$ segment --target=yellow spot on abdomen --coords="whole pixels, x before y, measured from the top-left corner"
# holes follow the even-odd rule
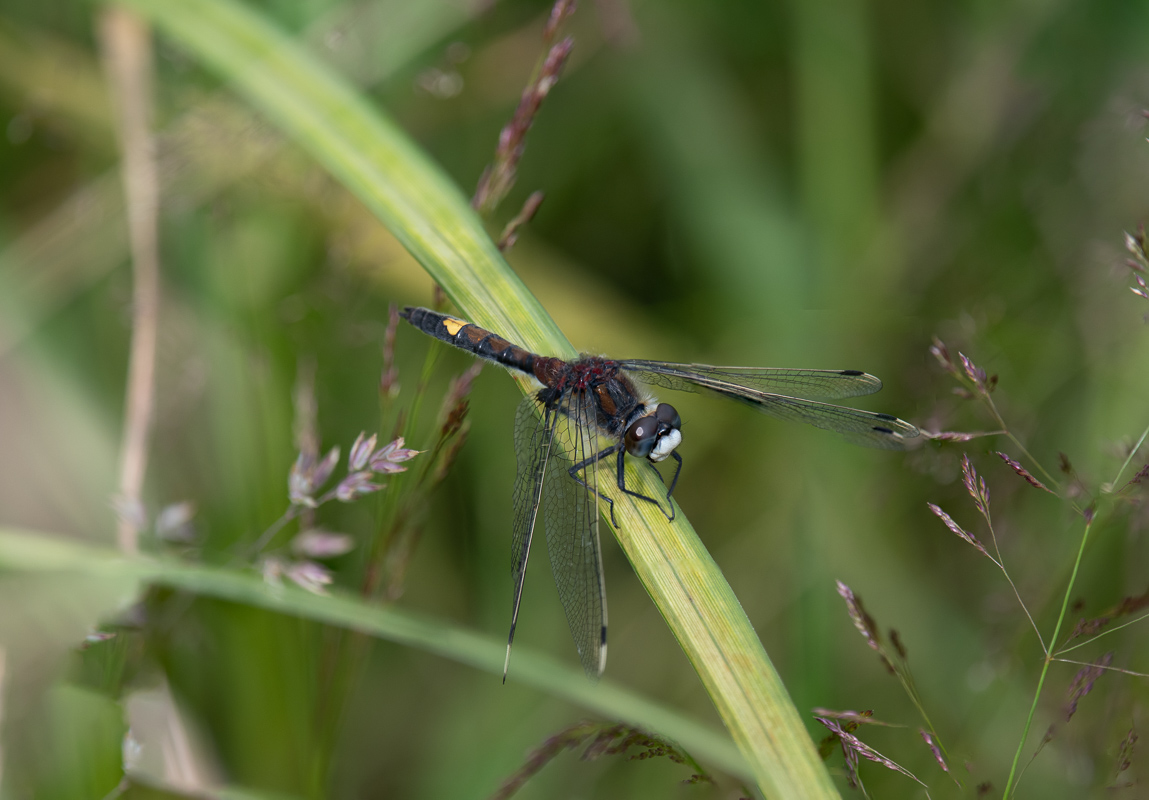
[[[448,317],[443,320],[443,324],[451,336],[455,336],[462,328],[469,324],[467,322],[453,318]]]

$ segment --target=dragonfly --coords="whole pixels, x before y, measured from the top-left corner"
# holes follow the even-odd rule
[[[607,647],[606,595],[599,535],[599,500],[604,501],[612,524],[616,525],[613,499],[600,492],[611,480],[621,495],[656,505],[671,521],[675,513],[672,497],[683,462],[677,448],[682,441],[681,420],[673,405],[657,402],[642,386],[715,394],[744,404],[766,415],[833,431],[855,444],[893,450],[901,450],[920,433],[914,425],[891,415],[846,407],[823,402],[871,394],[883,387],[879,378],[861,371],[735,367],[639,360],[616,360],[585,354],[571,361],[535,354],[488,330],[458,318],[424,308],[406,307],[400,315],[416,328],[441,341],[534,379],[542,387],[521,402],[515,416],[514,433],[517,467],[513,498],[512,561],[513,601],[503,678],[505,682],[521,604],[528,560],[541,509],[550,559],[559,596],[584,670],[595,681],[605,670]],[[673,458],[676,466],[667,486],[665,502],[626,487],[625,460],[627,455],[657,464]],[[609,468],[613,459],[614,478],[599,467]]]

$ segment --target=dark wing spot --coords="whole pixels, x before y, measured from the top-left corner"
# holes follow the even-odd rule
[[[842,370],[839,374],[846,376],[860,376],[866,374],[862,371],[854,370]]]
[[[900,420],[895,416],[883,413],[875,413],[874,416],[881,419],[895,422]]]
[[[877,426],[873,426],[871,430],[881,433],[892,435],[895,434],[893,430],[886,428]]]

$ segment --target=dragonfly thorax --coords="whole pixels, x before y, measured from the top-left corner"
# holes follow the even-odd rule
[[[624,436],[624,445],[627,452],[635,457],[646,458],[656,463],[666,459],[682,441],[680,416],[674,407],[666,403],[659,403],[653,414],[643,416],[631,423]]]

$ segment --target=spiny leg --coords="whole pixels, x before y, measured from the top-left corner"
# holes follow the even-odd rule
[[[591,487],[586,481],[579,477],[577,473],[584,470],[609,456],[621,448],[621,444],[616,444],[570,467],[568,471],[572,479],[585,488],[592,492],[599,498],[608,503],[612,525],[618,526],[613,515],[614,501],[600,492],[595,487]]]
[[[673,521],[676,513],[671,497],[676,485],[683,465],[682,458],[677,451],[672,451],[670,454],[677,462],[674,474],[669,486],[666,496],[671,512],[668,520]]]
[[[639,492],[632,491],[625,486],[625,450],[619,450],[617,462],[617,487],[625,494],[652,503],[671,521],[674,517],[673,504],[671,503],[671,513],[667,514],[658,501]],[[672,452],[673,455],[681,461],[677,454]],[[677,471],[674,479],[677,480]],[[659,476],[661,480],[661,475],[655,470]],[[668,500],[670,495],[668,491]]]

